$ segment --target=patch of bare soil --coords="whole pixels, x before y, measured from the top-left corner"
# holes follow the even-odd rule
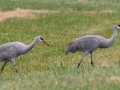
[[[92,15],[99,14],[103,14],[110,13],[111,14],[117,11],[113,10],[106,10],[94,11],[78,11],[71,8],[70,8],[66,10],[68,11],[66,12],[80,12],[84,14],[88,14]]]
[[[120,77],[116,76],[112,76],[109,78],[107,78],[107,82],[111,82],[111,81],[115,83],[120,82]]]
[[[110,13],[110,14],[115,12],[116,11],[108,10],[103,10],[99,11],[98,12],[96,11],[86,11],[82,13],[89,14],[93,14],[100,13],[101,14]]]
[[[85,2],[89,0],[87,0],[77,0],[77,2]]]
[[[108,10],[102,10],[98,12],[101,13],[112,13],[116,11]]]
[[[3,21],[8,18],[19,17],[26,17],[30,15],[32,13],[55,13],[59,11],[47,10],[37,10],[23,9],[18,8],[13,11],[8,11],[4,12],[0,11],[0,21]]]

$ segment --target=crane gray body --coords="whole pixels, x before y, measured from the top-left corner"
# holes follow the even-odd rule
[[[1,46],[0,47],[0,60],[1,62],[5,62],[9,61],[13,58],[15,58],[19,56],[20,55],[27,53],[28,52],[24,52],[24,51],[26,48],[28,46],[20,42],[11,42],[6,44],[5,44]]]
[[[41,36],[37,36],[30,45],[26,45],[20,42],[12,42],[4,44],[0,46],[0,62],[5,62],[2,68],[1,69],[1,74],[3,70],[5,65],[6,65],[7,62],[11,62],[13,64],[16,71],[18,74],[18,70],[16,69],[15,62],[15,58],[19,56],[20,55],[22,55],[26,53],[32,49],[36,42],[42,42],[48,45],[43,39]]]
[[[68,45],[66,49],[66,54],[68,54],[70,52],[74,53],[78,51],[85,52],[85,51],[92,52],[96,49],[99,48],[105,48],[111,46],[106,44],[108,43],[105,44],[104,42],[108,42],[106,41],[108,40],[103,37],[95,35],[86,35],[88,36],[84,36],[75,40],[71,41]]]
[[[76,39],[72,41],[67,45],[66,50],[66,55],[70,52],[74,53],[78,51],[84,52],[83,53],[83,55],[79,63],[78,64],[78,69],[80,65],[83,60],[83,59],[86,55],[91,54],[91,63],[93,67],[94,65],[93,66],[92,56],[92,52],[98,48],[107,48],[111,46],[114,42],[116,38],[117,32],[117,31],[120,27],[120,25],[115,25],[113,29],[113,34],[111,38],[107,39],[101,36],[97,35],[87,35]]]

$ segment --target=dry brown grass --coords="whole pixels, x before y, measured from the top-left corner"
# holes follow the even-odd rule
[[[111,76],[111,77],[106,79],[107,82],[112,82],[116,83],[120,82],[120,77],[116,76]]]
[[[96,13],[102,14],[109,13],[113,13],[117,11],[109,10],[102,10],[100,11],[96,12],[98,11],[85,11],[82,13],[87,14],[98,14]]]
[[[5,19],[17,17],[19,18],[22,17],[33,16],[33,13],[39,13],[37,14],[43,13],[47,13],[45,14],[50,13],[56,13],[60,11],[50,10],[37,10],[23,9],[18,8],[12,11],[5,11],[7,12],[0,11],[0,21],[4,21]],[[101,13],[99,14],[104,13],[113,13],[116,11],[108,10],[102,10],[98,12],[96,11],[84,11],[81,13],[86,14],[90,14],[94,15],[98,13]],[[79,12],[75,10],[74,10],[70,8],[70,9],[67,10],[70,12]],[[83,0],[77,0],[80,2],[85,1]]]
[[[83,12],[79,11],[82,12],[80,13],[93,15],[100,14],[104,14],[108,13],[111,14],[117,12],[114,10],[101,10],[99,11],[81,11]],[[71,8],[70,8],[66,10],[68,11],[66,12],[80,12],[76,10],[75,10]]]
[[[114,13],[116,11],[110,10],[103,10],[99,11],[99,13]]]
[[[8,18],[19,17],[26,17],[32,15],[32,13],[55,13],[59,11],[49,10],[37,10],[23,9],[18,8],[12,11],[8,11],[4,12],[0,11],[0,21],[3,21]]]
[[[77,0],[77,2],[87,2],[89,0]]]

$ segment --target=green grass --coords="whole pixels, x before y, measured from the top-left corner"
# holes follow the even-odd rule
[[[14,41],[18,41],[22,42],[26,44],[30,44],[35,37],[39,35],[43,37],[46,42],[50,44],[50,48],[42,43],[37,43],[31,51],[26,54],[16,58],[16,65],[20,74],[16,74],[16,73],[12,64],[10,63],[7,64],[3,72],[0,76],[0,90],[119,90],[120,88],[120,52],[119,54],[120,49],[119,44],[120,46],[120,33],[119,31],[115,42],[110,48],[106,49],[98,49],[93,52],[93,60],[95,65],[94,69],[90,63],[90,55],[87,56],[82,63],[79,69],[77,69],[77,65],[81,57],[82,53],[78,52],[74,54],[70,53],[66,56],[65,53],[65,49],[67,45],[70,41],[82,36],[90,34],[100,35],[107,38],[111,38],[113,26],[120,23],[120,19],[119,0],[60,0],[4,0],[0,0],[0,10],[4,11],[15,10],[16,8],[36,10],[56,10],[60,12],[54,13],[38,13],[40,14],[35,13],[32,17],[28,16],[29,17],[19,18],[15,17],[13,18],[9,18],[1,22],[0,23],[0,45],[5,43]],[[1,68],[3,64],[1,61],[0,66]]]

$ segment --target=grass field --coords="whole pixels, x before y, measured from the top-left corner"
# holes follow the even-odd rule
[[[66,56],[65,54],[65,50],[68,43],[73,40],[84,35],[92,34],[95,35],[100,35],[109,39],[112,35],[112,30],[115,24],[120,24],[120,12],[119,8],[120,4],[120,0],[0,0],[0,35],[1,39],[0,40],[0,45],[5,43],[14,41],[18,41],[22,42],[26,44],[30,44],[35,37],[39,35],[43,37],[46,42],[50,44],[50,48],[42,43],[37,43],[31,51],[26,54],[16,58],[16,65],[20,74],[16,73],[12,64],[10,63],[7,64],[3,72],[0,76],[0,90],[120,90],[120,46],[119,48],[120,42],[120,34],[119,30],[115,43],[109,48],[105,49],[98,49],[93,52],[93,60],[95,67],[93,68],[90,63],[90,55],[87,56],[82,63],[79,69],[77,69],[77,65],[81,57],[82,53],[78,52],[74,54],[70,53]],[[3,64],[1,61],[0,66],[1,68]],[[16,12],[14,11],[19,10]]]

